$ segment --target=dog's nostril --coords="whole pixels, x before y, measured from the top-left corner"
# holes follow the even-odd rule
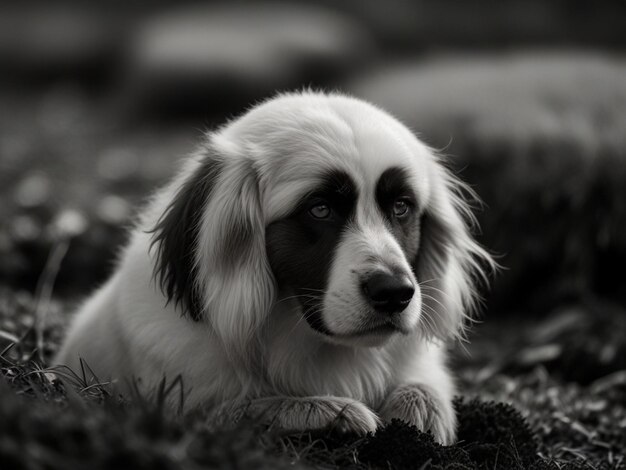
[[[371,275],[363,284],[363,290],[370,304],[379,312],[390,313],[399,312],[403,311],[410,302],[413,296],[415,289],[413,284],[407,276],[387,274],[383,272],[379,272]]]

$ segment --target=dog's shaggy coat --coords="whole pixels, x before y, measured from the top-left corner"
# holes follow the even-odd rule
[[[147,391],[164,378],[183,377],[186,409],[202,407],[213,410],[215,420],[232,420],[247,413],[288,431],[331,427],[362,433],[375,431],[380,423],[397,417],[430,432],[443,444],[454,440],[456,422],[452,402],[454,386],[445,365],[445,340],[458,336],[475,300],[475,284],[492,261],[470,235],[471,215],[462,196],[464,187],[438,162],[438,158],[396,119],[366,102],[340,95],[307,92],[280,96],[255,107],[240,118],[212,133],[171,184],[156,194],[139,221],[111,279],[82,306],[55,362],[79,370],[83,360],[100,380],[114,380],[122,390],[135,380]]]

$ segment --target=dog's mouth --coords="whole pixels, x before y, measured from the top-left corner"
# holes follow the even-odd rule
[[[369,321],[364,321],[358,325],[354,325],[353,331],[345,331],[339,332],[329,327],[323,319],[322,297],[311,297],[303,306],[303,315],[305,320],[313,330],[327,337],[339,340],[358,340],[362,338],[377,338],[381,339],[386,338],[396,333],[400,333],[407,336],[410,332],[397,314],[383,319],[379,318],[375,318]]]
[[[361,328],[357,329],[353,333],[338,335],[346,338],[356,338],[370,336],[388,336],[395,333],[409,334],[403,328],[391,321],[387,321],[387,322],[379,324],[371,325],[367,325]]]

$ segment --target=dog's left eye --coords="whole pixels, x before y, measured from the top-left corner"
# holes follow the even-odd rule
[[[330,207],[327,204],[323,203],[322,204],[318,204],[310,208],[309,212],[314,218],[319,219],[325,219],[330,217],[331,211]]]
[[[409,208],[410,210],[409,204],[406,200],[402,199],[398,199],[394,201],[393,210],[394,216],[398,218],[401,218],[405,216],[409,213]]]

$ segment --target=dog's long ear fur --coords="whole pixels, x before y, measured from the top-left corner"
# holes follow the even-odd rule
[[[251,161],[243,155],[225,155],[212,145],[204,154],[193,172],[185,179],[154,229],[153,244],[157,245],[155,272],[162,290],[168,299],[176,302],[194,319],[207,321],[233,360],[249,363],[255,355],[259,331],[273,304],[274,292],[274,279],[266,256],[264,236],[264,222],[259,197],[258,179]]]
[[[201,218],[219,176],[223,163],[219,157],[211,152],[206,152],[200,158],[195,169],[184,180],[155,226],[151,231],[153,235],[150,248],[156,247],[154,275],[164,295],[178,307],[183,315],[188,315],[195,321],[202,319],[202,301],[195,282],[198,273],[195,264],[195,255]]]
[[[431,200],[423,216],[420,247],[413,267],[422,288],[424,314],[427,318],[425,324],[429,329],[430,335],[442,339],[453,337],[462,337],[466,323],[475,309],[478,298],[478,286],[488,281],[489,273],[495,269],[495,264],[491,257],[473,238],[470,232],[476,223],[468,203],[468,198],[475,200],[474,192],[441,165],[437,163],[431,176],[433,188]]]

